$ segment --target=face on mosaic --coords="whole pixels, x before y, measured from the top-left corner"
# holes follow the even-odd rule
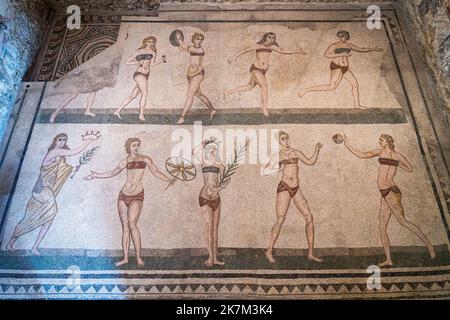
[[[355,298],[415,297],[416,292],[405,285],[421,279],[430,280],[430,274],[450,265],[447,203],[444,195],[445,170],[420,91],[412,63],[393,10],[383,12],[392,23],[383,24],[382,29],[368,29],[366,22],[355,19],[355,11],[231,11],[202,13],[186,11],[164,12],[148,21],[124,16],[119,25],[87,24],[82,31],[67,31],[60,48],[48,47],[46,67],[41,72],[52,73],[51,82],[34,84],[27,92],[17,127],[31,129],[12,139],[17,145],[9,148],[3,168],[16,168],[0,172],[11,185],[1,231],[0,264],[39,269],[48,280],[73,265],[96,276],[82,279],[96,290],[97,283],[115,286],[133,298],[143,298],[181,295],[189,297],[236,297]],[[382,277],[383,290],[367,290],[368,267],[387,268],[399,277]],[[116,42],[102,52],[96,50],[112,37]],[[48,146],[60,132],[68,135],[57,140],[53,151]],[[384,135],[396,141],[392,151]],[[341,32],[346,29],[352,37],[351,43]],[[157,42],[149,35],[158,38],[157,53],[150,50]],[[126,295],[107,292],[109,298]],[[0,270],[0,299],[3,290]]]

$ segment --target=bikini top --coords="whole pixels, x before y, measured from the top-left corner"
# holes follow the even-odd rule
[[[215,166],[205,166],[207,167],[202,167],[202,172],[205,173],[218,173],[220,172],[220,168]]]
[[[381,158],[381,157],[378,159],[380,164],[392,166],[396,166],[395,167],[399,166],[399,161],[394,159],[388,158]]]
[[[138,55],[134,58],[138,61],[146,60],[150,60],[154,57],[153,56],[152,54],[141,54],[139,55]]]
[[[205,52],[190,52],[190,55],[193,56],[204,56],[205,54]]]
[[[268,48],[260,48],[256,49],[257,54],[259,52],[272,52],[272,49]]]
[[[336,48],[334,51],[335,54],[346,53],[350,53],[352,49],[350,48]]]
[[[146,165],[146,162],[144,161],[131,161],[127,163],[126,167],[128,170],[139,169],[145,169]]]
[[[280,167],[282,164],[298,164],[299,158],[292,158],[288,159],[285,159],[280,161],[279,163]]]

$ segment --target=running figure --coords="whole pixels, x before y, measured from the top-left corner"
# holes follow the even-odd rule
[[[201,162],[204,182],[204,184],[200,192],[199,197],[200,212],[205,223],[205,228],[206,240],[209,257],[204,263],[208,266],[219,265],[224,265],[224,262],[218,260],[218,233],[221,210],[221,199],[219,193],[225,186],[219,187],[219,174],[223,171],[224,166],[218,158],[219,147],[213,138],[204,141],[192,150],[192,155]]]
[[[376,51],[382,53],[383,49],[377,47],[369,48],[361,48],[349,42],[350,38],[349,32],[345,31],[340,31],[336,34],[340,41],[334,43],[329,46],[324,54],[325,57],[331,59],[330,67],[331,75],[330,84],[319,85],[304,89],[299,92],[299,96],[302,97],[310,92],[317,91],[334,91],[339,85],[343,78],[350,83],[352,87],[352,93],[354,104],[354,108],[367,109],[360,102],[359,82],[349,68],[349,59],[352,55],[352,51],[363,53]]]
[[[126,98],[120,106],[114,113],[121,120],[120,112],[132,101],[141,95],[140,102],[140,111],[139,118],[141,121],[145,121],[144,111],[147,100],[148,90],[148,82],[150,74],[150,68],[166,62],[164,55],[162,60],[157,62],[156,56],[157,52],[156,44],[157,40],[154,36],[149,36],[143,40],[142,46],[132,53],[132,54],[125,62],[126,65],[137,65],[137,68],[133,75],[133,79],[136,83],[131,95]]]
[[[264,34],[261,40],[251,47],[240,52],[227,60],[230,64],[236,61],[238,57],[247,53],[254,52],[256,53],[256,61],[251,66],[249,70],[250,74],[250,79],[248,84],[224,91],[223,97],[225,100],[228,95],[240,92],[244,92],[252,90],[257,85],[261,90],[261,107],[264,116],[269,116],[268,107],[268,85],[265,76],[268,70],[271,56],[273,51],[278,53],[287,55],[294,54],[299,54],[306,55],[303,49],[291,50],[285,50],[279,47],[278,43],[276,41],[276,35],[272,31]]]
[[[202,46],[202,43],[204,39],[204,35],[200,33],[194,33],[191,39],[193,46],[189,46],[184,43],[183,36],[181,32],[176,33],[177,46],[179,50],[190,55],[190,60],[188,70],[187,72],[188,88],[187,96],[183,108],[183,110],[177,123],[178,124],[184,124],[185,118],[193,103],[194,96],[198,98],[210,111],[210,119],[212,119],[216,111],[208,97],[201,92],[200,86],[205,76],[205,72],[202,65],[205,54],[205,51]]]
[[[282,172],[282,177],[277,189],[276,202],[276,213],[277,219],[272,229],[270,242],[265,254],[270,263],[274,263],[273,250],[276,242],[278,238],[287,213],[292,200],[300,213],[303,215],[306,225],[305,229],[308,246],[308,253],[307,258],[312,261],[321,262],[324,260],[314,255],[314,232],[313,217],[310,211],[308,203],[299,187],[299,160],[303,163],[309,166],[313,166],[316,162],[322,146],[321,142],[316,144],[314,155],[308,158],[301,151],[291,148],[290,143],[289,136],[285,131],[280,131],[279,136],[279,141],[281,148],[279,154],[274,155],[268,164],[262,170],[262,175],[271,175],[275,173]]]
[[[176,181],[169,178],[159,171],[152,159],[148,156],[140,153],[141,142],[139,138],[129,138],[124,145],[128,156],[120,162],[116,168],[111,171],[100,173],[92,171],[90,175],[84,178],[85,180],[102,179],[106,179],[116,176],[125,169],[127,170],[127,180],[120,192],[118,198],[118,209],[123,231],[122,239],[123,259],[115,264],[117,267],[128,263],[129,259],[130,235],[135,247],[137,263],[140,267],[144,265],[141,254],[141,236],[137,225],[142,211],[144,196],[144,190],[142,182],[145,170],[148,167],[153,175],[160,180],[169,182],[172,184]]]
[[[379,227],[381,239],[387,260],[377,265],[381,267],[393,265],[390,252],[390,242],[387,233],[387,227],[392,213],[399,223],[417,236],[428,248],[432,260],[436,259],[436,255],[433,246],[419,227],[407,220],[405,216],[404,209],[401,202],[402,195],[400,190],[394,182],[394,178],[397,172],[398,167],[407,172],[413,172],[413,167],[405,156],[395,150],[394,141],[391,135],[382,134],[379,139],[380,149],[366,152],[358,151],[349,144],[348,139],[344,134],[344,145],[350,152],[359,158],[366,159],[377,157],[379,162],[378,177],[377,183],[381,194],[381,199],[379,217]]]

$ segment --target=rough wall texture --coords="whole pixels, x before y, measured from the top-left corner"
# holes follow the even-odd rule
[[[45,1],[35,0],[24,1],[4,2],[0,8],[0,140],[3,135],[4,130],[11,110],[14,103],[18,87],[25,73],[30,66],[36,54],[39,50],[43,35],[47,27],[48,19],[48,8]]]
[[[450,8],[450,0],[410,0],[401,2],[401,6],[409,20],[410,35],[413,35],[421,46],[423,56],[434,78],[443,106],[450,110]]]

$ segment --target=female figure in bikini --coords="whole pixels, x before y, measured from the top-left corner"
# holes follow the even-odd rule
[[[398,168],[408,172],[413,172],[413,167],[405,156],[395,150],[394,141],[391,135],[383,134],[380,137],[379,142],[381,149],[365,152],[357,150],[350,145],[346,136],[344,134],[344,145],[350,152],[359,158],[365,159],[377,157],[379,162],[378,177],[377,183],[381,194],[381,200],[379,216],[379,227],[381,239],[387,260],[379,264],[380,267],[393,265],[390,252],[390,242],[387,233],[387,227],[392,213],[399,223],[420,238],[420,239],[428,248],[432,259],[436,259],[436,254],[432,245],[420,228],[406,219],[403,207],[401,202],[402,196],[401,192],[395,183],[394,180]]]
[[[90,175],[84,178],[85,180],[100,179],[106,179],[116,176],[125,169],[127,170],[127,181],[119,193],[117,205],[122,226],[123,233],[122,237],[123,259],[115,264],[118,266],[127,264],[129,260],[130,235],[135,247],[137,263],[142,267],[144,263],[141,256],[141,238],[139,229],[137,224],[142,211],[144,196],[144,190],[142,181],[145,170],[148,167],[153,175],[160,180],[173,183],[176,181],[169,178],[159,171],[152,159],[148,156],[140,153],[141,142],[139,138],[129,138],[124,145],[128,156],[119,163],[116,168],[111,171],[100,173],[92,171]]]
[[[204,80],[205,72],[202,65],[205,54],[205,51],[202,46],[202,43],[204,39],[204,35],[200,33],[194,33],[191,40],[192,40],[193,46],[189,46],[184,43],[182,34],[177,33],[176,38],[178,42],[178,49],[181,51],[190,55],[190,60],[188,70],[187,72],[188,88],[187,96],[183,108],[183,110],[177,123],[178,124],[184,124],[185,118],[193,103],[194,97],[197,97],[210,111],[210,119],[212,119],[216,111],[208,97],[201,92],[200,86],[203,80]]]
[[[275,173],[282,172],[282,178],[277,188],[276,203],[276,214],[277,218],[272,230],[270,242],[265,254],[270,263],[274,263],[273,250],[286,217],[291,201],[293,201],[299,212],[304,217],[306,224],[305,228],[308,247],[308,253],[307,258],[312,261],[321,262],[324,260],[314,255],[314,232],[313,217],[310,211],[308,203],[299,187],[299,161],[309,166],[313,166],[316,163],[322,144],[317,143],[313,157],[306,157],[301,151],[291,148],[290,143],[289,136],[285,131],[280,131],[279,136],[279,142],[281,146],[280,152],[273,157],[270,161],[262,170],[262,175],[271,175]]]
[[[204,184],[199,195],[199,200],[200,212],[205,223],[205,227],[206,241],[209,257],[204,263],[208,266],[218,265],[222,265],[225,263],[218,260],[218,233],[221,210],[221,199],[219,193],[225,186],[219,186],[219,176],[225,167],[220,161],[218,157],[219,147],[213,138],[204,141],[192,150],[192,154],[202,165],[202,169]]]
[[[144,111],[147,99],[148,91],[148,81],[150,73],[150,68],[166,62],[163,55],[163,60],[157,61],[156,57],[157,51],[156,44],[157,40],[154,36],[149,36],[143,40],[142,44],[125,62],[126,65],[137,65],[137,68],[133,75],[133,78],[136,84],[130,96],[128,96],[114,113],[117,117],[121,119],[120,112],[132,101],[141,95],[140,102],[140,111],[139,118],[141,121],[145,121]]]
[[[268,87],[265,75],[267,73],[272,52],[289,55],[292,54],[300,54],[304,55],[306,54],[303,49],[291,50],[285,50],[279,47],[278,43],[276,41],[276,35],[272,32],[268,32],[263,35],[262,39],[252,46],[238,53],[227,60],[230,64],[235,61],[242,55],[252,52],[255,52],[256,56],[256,61],[251,66],[249,70],[250,74],[250,79],[248,84],[224,91],[224,100],[228,95],[240,92],[250,91],[257,85],[261,90],[261,106],[264,116],[269,116],[268,109]]]
[[[368,109],[360,104],[360,99],[359,84],[357,79],[349,68],[349,59],[352,55],[352,51],[357,52],[364,53],[376,51],[377,52],[381,52],[384,50],[378,47],[368,48],[359,47],[349,42],[350,38],[349,32],[345,31],[340,31],[336,34],[340,41],[334,43],[329,46],[324,54],[325,57],[331,59],[330,67],[331,77],[329,84],[319,85],[303,89],[299,92],[299,96],[302,97],[310,92],[317,91],[334,91],[339,85],[343,79],[349,82],[352,88],[352,93],[354,104],[354,108]]]

